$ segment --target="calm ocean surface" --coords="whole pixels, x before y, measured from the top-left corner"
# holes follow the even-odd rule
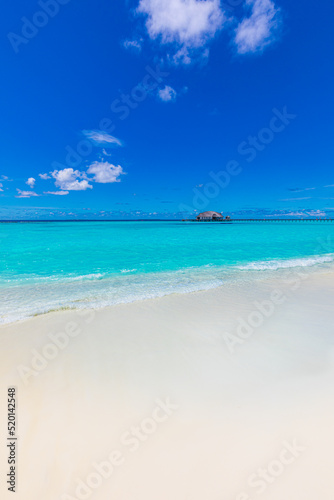
[[[6,323],[56,309],[66,308],[101,307],[113,304],[161,296],[176,292],[182,293],[213,288],[235,280],[248,280],[307,267],[312,269],[331,267],[334,261],[334,223],[278,223],[240,224],[161,222],[45,222],[39,223],[0,223],[0,323]]]

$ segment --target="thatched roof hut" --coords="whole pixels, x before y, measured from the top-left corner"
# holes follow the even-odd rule
[[[213,211],[206,211],[201,213],[197,216],[197,220],[212,220],[223,219],[223,217],[222,213],[217,212]]]

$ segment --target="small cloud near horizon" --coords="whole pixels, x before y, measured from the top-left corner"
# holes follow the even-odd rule
[[[85,177],[86,177],[85,173],[79,171],[72,168],[66,168],[62,170],[55,170],[51,172],[51,176],[55,179],[55,186],[60,188],[61,191],[83,191],[88,189],[92,189],[93,187],[88,181]]]
[[[32,177],[30,177],[26,182],[26,183],[29,187],[33,189],[36,181],[36,179]]]
[[[46,191],[48,192],[44,192],[44,194],[57,195],[68,195],[69,193],[69,191],[57,191],[53,192],[51,191]]]
[[[277,200],[280,202],[295,201],[308,200],[312,198],[310,197],[300,197],[298,198],[293,198],[283,199]]]
[[[33,191],[23,191],[17,188],[18,195],[14,196],[17,198],[24,198],[37,197],[41,195],[39,195]]]
[[[101,162],[95,161],[87,168],[87,173],[94,175],[93,181],[97,183],[111,183],[120,182],[119,176],[125,174],[125,173],[120,165],[116,166],[112,164],[105,161]]]

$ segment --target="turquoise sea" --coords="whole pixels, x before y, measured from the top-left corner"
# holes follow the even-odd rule
[[[67,308],[101,307],[118,303],[157,297],[172,293],[184,293],[218,287],[226,283],[237,280],[248,280],[301,268],[317,269],[332,266],[334,261],[334,223],[238,223],[234,224],[167,222],[88,222],[73,222],[0,223],[0,323],[7,323],[52,310]]]

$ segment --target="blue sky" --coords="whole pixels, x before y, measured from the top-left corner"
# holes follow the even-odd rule
[[[240,216],[263,215],[330,216],[334,215],[334,188],[332,140],[333,104],[332,29],[333,3],[327,0],[320,6],[313,1],[295,2],[284,0],[143,0],[115,2],[104,0],[52,0],[6,3],[0,22],[2,40],[1,55],[3,73],[1,98],[0,219],[95,218],[179,218],[210,209]]]

